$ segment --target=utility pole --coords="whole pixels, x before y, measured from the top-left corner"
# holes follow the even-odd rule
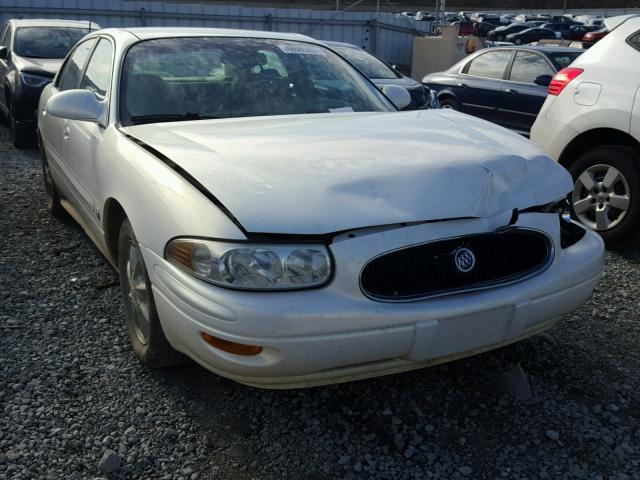
[[[340,0],[336,0],[336,11],[339,11],[340,9],[340,5],[339,7]]]
[[[563,14],[566,13],[567,5],[567,0],[563,0]]]

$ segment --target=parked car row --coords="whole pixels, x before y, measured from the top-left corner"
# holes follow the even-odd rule
[[[516,44],[524,44],[541,40],[557,38],[582,41],[585,35],[595,31],[600,33],[588,36],[584,41],[594,43],[605,35],[607,30],[602,23],[602,19],[592,18],[586,16],[572,17],[568,15],[506,15],[498,16],[479,13],[471,15],[460,15],[448,23],[459,26],[459,35],[478,35],[492,41],[509,41]]]

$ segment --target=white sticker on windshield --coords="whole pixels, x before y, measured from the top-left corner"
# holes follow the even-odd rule
[[[287,54],[295,54],[318,55],[325,55],[324,49],[321,47],[313,45],[300,43],[296,44],[292,43],[280,43],[276,45],[283,52]]]
[[[331,108],[330,107],[329,112],[333,113],[350,112],[354,112],[353,108],[351,107],[340,107],[338,108]]]

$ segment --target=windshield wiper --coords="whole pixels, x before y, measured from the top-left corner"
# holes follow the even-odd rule
[[[156,114],[132,116],[130,121],[135,125],[148,123],[171,122],[209,119],[224,118],[217,116],[205,115],[198,113],[188,112],[184,114]]]

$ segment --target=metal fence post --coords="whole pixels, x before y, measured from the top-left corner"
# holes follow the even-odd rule
[[[270,12],[266,17],[266,30],[269,31],[274,31],[274,18],[272,14]]]
[[[373,18],[369,23],[370,35],[369,33],[370,39],[370,45],[371,51],[374,55],[377,54],[377,42],[378,26],[378,22],[376,18]]]

